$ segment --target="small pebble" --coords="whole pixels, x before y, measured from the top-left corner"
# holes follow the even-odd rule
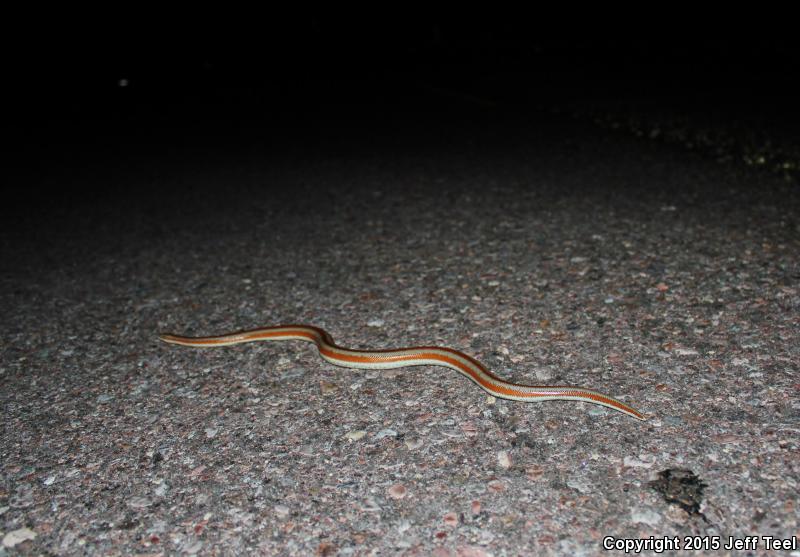
[[[537,465],[533,465],[526,468],[526,475],[529,480],[536,481],[540,479],[544,474],[544,467]]]
[[[37,536],[35,532],[28,528],[25,527],[9,532],[3,537],[2,544],[4,547],[9,548],[14,547],[22,542],[34,540]]]
[[[389,496],[395,499],[402,499],[406,497],[407,493],[407,489],[404,485],[400,484],[395,484],[388,489]]]
[[[660,514],[654,511],[647,509],[631,509],[630,515],[633,523],[645,524],[649,526],[655,526],[659,524],[662,519]]]
[[[406,439],[405,442],[406,448],[410,450],[414,450],[418,449],[422,447],[423,443],[422,439],[418,438],[412,438],[410,439]]]
[[[328,395],[336,392],[339,388],[337,384],[323,380],[319,381],[321,394]]]
[[[367,433],[366,431],[362,430],[357,430],[349,432],[344,436],[346,437],[352,441],[356,441],[362,439]]]
[[[497,457],[498,463],[502,468],[507,469],[511,466],[511,460],[509,455],[507,451],[503,450],[498,452]]]
[[[148,498],[144,497],[132,497],[128,502],[128,506],[134,509],[144,509],[151,505],[152,501]]]

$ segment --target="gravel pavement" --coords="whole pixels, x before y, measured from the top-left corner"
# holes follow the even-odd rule
[[[339,114],[325,118],[248,119],[252,98],[239,112],[201,119],[188,109],[151,127],[138,125],[147,112],[101,125],[75,145],[67,145],[68,130],[48,129],[56,146],[18,164],[12,177],[23,197],[3,209],[0,371],[3,430],[0,439],[0,555],[623,555],[622,543],[678,543],[676,554],[697,554],[684,545],[694,540],[710,555],[714,543],[759,543],[733,555],[765,554],[766,536],[797,542],[800,410],[800,202],[797,186],[775,175],[557,114],[474,104],[450,114],[434,98],[388,115],[352,99]],[[283,323],[306,323],[326,328],[341,345],[367,349],[433,344],[460,349],[515,383],[584,385],[617,397],[650,416],[644,423],[598,406],[568,402],[520,403],[494,399],[451,370],[431,366],[372,372],[337,368],[323,361],[310,345],[290,341],[200,350],[159,343],[158,333],[212,334]]]

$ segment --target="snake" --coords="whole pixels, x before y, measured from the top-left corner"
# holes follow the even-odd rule
[[[390,369],[411,366],[439,366],[453,369],[466,377],[493,397],[523,402],[560,401],[579,401],[603,406],[623,413],[638,420],[647,420],[646,416],[625,403],[602,393],[582,387],[526,385],[511,383],[497,376],[476,359],[455,349],[438,346],[417,346],[395,349],[357,350],[338,346],[328,332],[318,327],[300,324],[273,326],[214,336],[190,337],[166,333],[159,336],[160,340],[172,344],[193,347],[218,347],[258,341],[277,341],[298,340],[315,344],[321,357],[332,364],[343,367],[359,369]]]

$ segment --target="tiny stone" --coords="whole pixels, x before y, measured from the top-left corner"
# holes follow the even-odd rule
[[[662,521],[661,517],[658,513],[648,509],[631,509],[631,520],[636,523],[646,524],[650,526],[656,526]]]
[[[328,395],[333,393],[337,391],[339,387],[336,383],[328,382],[330,381],[321,380],[319,384],[320,384],[320,390],[323,395]]]
[[[503,450],[499,451],[497,455],[498,463],[502,468],[507,469],[511,466],[511,460],[509,455],[507,451]]]
[[[540,479],[544,474],[544,468],[539,465],[533,465],[526,468],[526,474],[528,479],[535,481]]]
[[[36,537],[36,533],[28,528],[24,527],[19,529],[8,532],[3,538],[2,543],[4,547],[11,548],[23,542],[34,540]]]
[[[406,487],[401,484],[395,484],[388,489],[389,496],[395,499],[402,499],[406,497],[407,491]]]
[[[352,441],[356,441],[362,439],[367,433],[366,431],[362,430],[354,430],[356,431],[347,432],[346,437]]]
[[[566,485],[571,488],[576,490],[581,493],[584,494],[590,493],[592,490],[590,482],[586,478],[582,477],[571,477],[566,480]]]
[[[134,497],[129,500],[128,504],[131,508],[138,509],[143,509],[148,507],[151,503],[151,499],[144,497]]]
[[[410,439],[406,439],[405,442],[406,447],[410,450],[414,450],[418,449],[423,446],[423,441],[419,438],[414,438]]]
[[[650,462],[636,457],[626,456],[623,461],[624,466],[629,467],[648,468],[652,468],[654,462],[650,461]]]
[[[194,540],[184,547],[184,552],[191,555],[199,553],[203,546],[204,541],[200,540]]]

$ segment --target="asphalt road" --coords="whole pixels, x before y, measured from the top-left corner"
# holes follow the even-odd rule
[[[320,92],[336,110],[282,111],[287,95],[237,91],[156,105],[120,97],[101,110],[28,129],[17,159],[6,173],[18,196],[3,207],[0,372],[2,408],[0,526],[4,554],[88,554],[597,555],[607,540],[677,540],[686,555],[686,535],[709,545],[763,536],[794,540],[800,535],[797,506],[800,363],[800,225],[798,186],[770,172],[551,111],[491,101],[460,89],[456,96],[412,82],[389,96],[361,86]],[[428,367],[366,372],[332,367],[301,342],[196,350],[158,343],[159,332],[211,334],[282,323],[307,323],[326,328],[341,345],[377,349],[433,343],[467,352],[501,376],[526,384],[579,384],[616,396],[650,416],[646,423],[585,403],[496,401],[450,370]]]

